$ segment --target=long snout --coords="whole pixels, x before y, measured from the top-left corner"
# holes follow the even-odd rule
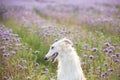
[[[49,52],[45,55],[44,60],[48,60],[50,56],[49,57],[50,53]]]
[[[47,53],[44,58],[44,60],[48,60],[49,58],[48,53]]]
[[[44,57],[44,60],[48,60],[48,58],[46,57]]]

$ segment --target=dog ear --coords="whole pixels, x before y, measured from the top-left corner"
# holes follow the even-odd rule
[[[73,43],[68,39],[64,38],[64,41],[66,45],[70,44],[68,45],[73,45]]]

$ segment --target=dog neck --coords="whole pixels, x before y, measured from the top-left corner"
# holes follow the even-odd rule
[[[77,55],[75,50],[71,50],[73,51],[69,53],[64,53],[58,60],[59,64],[58,62],[58,80],[85,80],[82,69],[80,63],[79,57]]]

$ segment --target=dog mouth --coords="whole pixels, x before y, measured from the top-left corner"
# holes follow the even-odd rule
[[[53,63],[58,55],[58,52],[57,52],[53,54],[49,59],[50,59]]]

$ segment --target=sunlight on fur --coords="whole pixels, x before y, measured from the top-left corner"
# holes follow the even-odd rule
[[[45,55],[45,60],[49,60],[53,62],[57,61],[55,60],[58,59],[58,65],[57,76],[57,80],[86,80],[85,75],[84,77],[83,69],[82,71],[80,60],[78,55],[77,54],[76,50],[72,47],[73,45],[73,44],[69,39],[65,38],[64,38],[60,40],[51,45],[50,49],[46,56]]]

